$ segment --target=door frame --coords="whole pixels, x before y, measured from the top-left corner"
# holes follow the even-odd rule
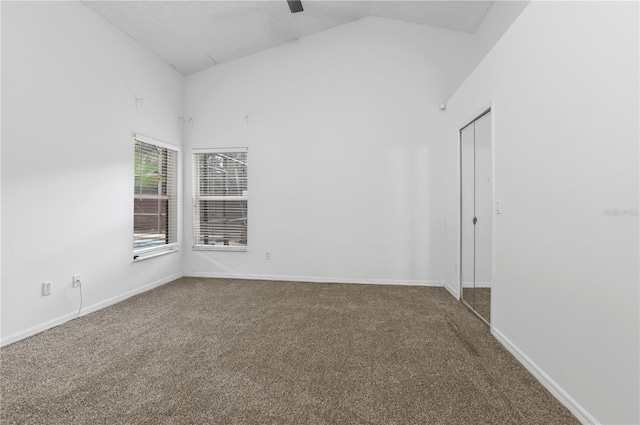
[[[458,135],[459,163],[459,253],[459,299],[464,304],[483,322],[492,328],[492,324],[479,314],[463,297],[463,244],[463,231],[462,233],[463,226],[462,219],[463,186],[462,174],[463,170],[462,155],[462,134],[463,130],[487,114],[491,113],[490,121],[491,135],[490,139],[491,159],[491,202],[494,219],[491,234],[491,248],[492,252],[491,261],[491,283],[492,287],[490,304],[491,306],[491,317],[494,317],[493,310],[493,306],[495,274],[495,184],[495,133],[494,129],[495,121],[495,112],[493,100],[482,108],[470,119],[465,121],[463,125],[459,126]]]

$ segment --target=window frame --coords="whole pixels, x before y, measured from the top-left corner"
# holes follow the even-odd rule
[[[248,175],[248,147],[233,147],[231,148],[192,148],[192,231],[193,241],[192,250],[197,251],[215,251],[244,252],[248,252],[248,230],[247,231],[245,245],[238,246],[201,244],[197,242],[200,236],[199,200],[211,200],[246,201],[247,205],[247,211],[245,216],[247,229],[248,229],[248,209],[249,202]],[[197,167],[197,163],[196,156],[204,154],[215,154],[236,153],[243,152],[247,154],[246,176],[247,182],[247,186],[245,192],[242,196],[221,196],[207,195],[203,196],[199,195],[198,190],[200,179],[200,171]]]
[[[135,199],[168,199],[168,209],[175,208],[167,221],[167,232],[172,228],[170,220],[174,222],[175,241],[156,246],[140,248],[133,248],[133,261],[135,262],[174,252],[178,252],[180,248],[180,188],[180,147],[137,134],[134,134],[133,144],[134,148],[134,182],[136,174],[135,166],[136,150],[136,142],[140,142],[152,145],[175,153],[175,161],[172,172],[172,187],[167,187],[167,192],[171,192],[174,196],[168,195],[148,195],[136,194],[134,189],[133,199],[134,203],[133,213],[133,217],[132,247],[135,242]]]

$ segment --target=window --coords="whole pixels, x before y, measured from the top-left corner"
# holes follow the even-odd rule
[[[247,243],[247,205],[248,201],[247,180],[247,148],[231,148],[230,149],[194,150],[193,157],[193,188],[194,210],[193,215],[194,249],[208,249],[246,251]]]
[[[178,209],[177,184],[177,167],[178,153],[176,148],[142,136],[137,135],[135,139],[134,202],[134,225],[133,236],[134,260],[177,250],[177,213]]]

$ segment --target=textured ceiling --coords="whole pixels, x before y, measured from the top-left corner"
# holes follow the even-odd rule
[[[304,12],[291,14],[285,0],[269,1],[83,1],[86,5],[160,57],[184,75],[190,74],[233,59],[241,57],[367,16],[376,16],[473,33],[477,28],[492,5],[494,1],[384,1],[319,1],[303,0]]]

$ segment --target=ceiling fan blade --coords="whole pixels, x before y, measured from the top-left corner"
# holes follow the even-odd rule
[[[304,10],[302,5],[301,0],[287,0],[291,13],[293,13],[300,12]]]

